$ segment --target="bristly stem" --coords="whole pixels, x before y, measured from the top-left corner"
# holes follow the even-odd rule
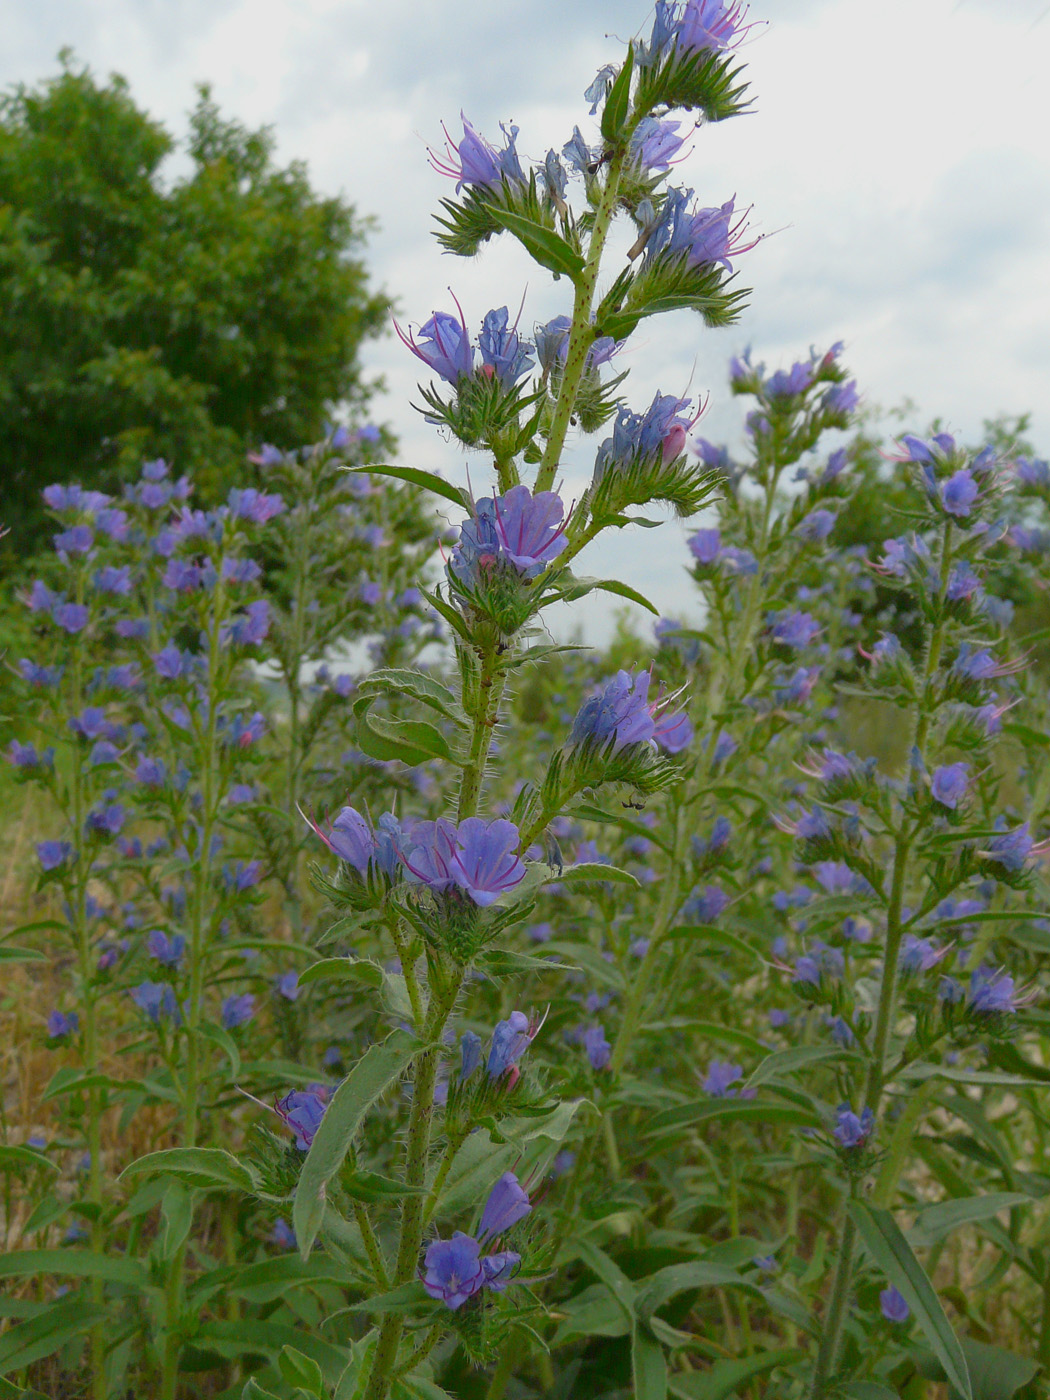
[[[588,354],[595,338],[591,315],[602,255],[617,201],[619,185],[627,148],[625,144],[610,157],[602,198],[595,215],[589,243],[587,261],[576,285],[566,358],[550,432],[536,477],[534,492],[550,490],[554,484]]]
[[[904,932],[903,906],[911,846],[918,832],[914,826],[905,823],[895,837],[890,895],[886,919],[886,940],[877,1014],[862,1108],[869,1108],[877,1116],[885,1084],[887,1052],[895,1014],[900,950]],[[851,1217],[845,1216],[830,1300],[814,1371],[810,1400],[824,1400],[837,1359],[851,1288],[856,1231]],[[940,666],[944,637],[943,617],[939,617],[930,633],[925,660],[922,687],[917,706],[913,751],[922,759],[936,700],[933,687]],[[952,522],[946,521],[942,534],[939,580],[940,596],[944,598],[952,560]],[[878,1203],[889,1208],[895,1182],[902,1165],[900,1143],[893,1166],[879,1182]],[[856,1189],[851,1183],[851,1198]]]

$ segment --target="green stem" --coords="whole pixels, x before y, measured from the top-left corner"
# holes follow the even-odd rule
[[[390,1284],[386,1266],[369,1215],[363,1204],[354,1200],[353,1207],[355,1218],[359,1227],[377,1287],[379,1292],[389,1291]]]
[[[591,314],[602,255],[616,205],[620,178],[626,152],[625,146],[612,156],[608,164],[606,182],[591,233],[586,264],[576,284],[571,326],[565,364],[550,433],[538,471],[534,491],[538,492],[552,489],[559,466],[578,391],[586,366],[587,356],[595,337]]]

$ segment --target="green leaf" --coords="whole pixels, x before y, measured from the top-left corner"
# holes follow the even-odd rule
[[[0,1257],[0,1277],[20,1277],[47,1274],[62,1276],[94,1278],[137,1288],[146,1288],[149,1283],[149,1274],[142,1264],[135,1260],[116,1255],[108,1256],[76,1248],[62,1248],[48,1250],[16,1251]]]
[[[792,1349],[778,1349],[742,1359],[715,1361],[711,1368],[701,1373],[692,1372],[675,1374],[670,1381],[670,1392],[681,1400],[726,1400],[756,1376],[763,1375],[779,1366],[790,1365],[804,1357],[804,1352]],[[898,1400],[894,1392],[886,1392],[886,1400]]]
[[[752,1292],[761,1294],[756,1285],[748,1283],[736,1269],[725,1263],[702,1260],[695,1260],[672,1265],[659,1270],[644,1281],[645,1285],[638,1296],[637,1313],[646,1322],[676,1294],[689,1290],[705,1287],[726,1287],[745,1288]]]
[[[282,1348],[287,1345],[300,1350],[319,1364],[326,1379],[333,1384],[346,1367],[347,1348],[335,1346],[313,1335],[302,1326],[291,1326],[277,1322],[272,1318],[261,1320],[245,1318],[235,1321],[210,1320],[204,1323],[195,1335],[194,1343],[202,1349],[215,1351],[224,1357],[264,1356],[276,1365]]]
[[[640,888],[640,881],[630,872],[599,862],[586,862],[564,867],[559,873],[552,870],[549,882],[556,882],[565,884],[586,883],[618,883]]]
[[[206,1190],[222,1189],[250,1193],[259,1190],[258,1174],[253,1167],[231,1153],[219,1148],[172,1148],[147,1154],[131,1163],[121,1174],[118,1180],[136,1176],[172,1176],[194,1188]]]
[[[493,221],[517,237],[537,263],[556,274],[564,274],[575,282],[583,273],[585,266],[584,259],[557,233],[513,210],[493,204],[489,206]]]
[[[937,1296],[905,1237],[889,1211],[852,1200],[848,1205],[848,1211],[875,1263],[904,1297],[950,1381],[965,1400],[974,1400],[965,1357]]]
[[[223,1026],[213,1023],[202,1021],[198,1028],[199,1032],[207,1039],[218,1045],[225,1053],[230,1063],[230,1073],[234,1081],[240,1078],[241,1068],[241,1062],[239,1049],[234,1039]]]
[[[290,1385],[305,1391],[319,1400],[324,1400],[325,1392],[323,1373],[318,1363],[295,1348],[286,1344],[282,1349],[278,1357],[278,1367],[284,1380]]]
[[[37,961],[47,961],[47,955],[37,950],[8,946],[10,945],[0,945],[0,962]]]
[[[769,1054],[749,1077],[744,1087],[755,1087],[775,1080],[822,1061],[852,1059],[858,1059],[857,1055],[837,1046],[797,1046]]]
[[[684,925],[675,927],[668,931],[665,937],[677,940],[694,939],[698,941],[703,940],[740,952],[753,960],[765,965],[765,958],[758,950],[743,938],[726,929],[710,925]]]
[[[384,1041],[369,1048],[336,1091],[325,1112],[303,1165],[295,1194],[293,1213],[293,1226],[303,1258],[307,1258],[316,1239],[324,1213],[324,1194],[328,1181],[338,1172],[369,1109],[402,1075],[422,1048],[415,1038],[401,1031],[396,1031]]]
[[[842,1393],[844,1400],[900,1400],[897,1392],[879,1383],[867,1381],[856,1381],[844,1387]]]
[[[646,1128],[646,1135],[651,1136],[685,1126],[715,1119],[820,1127],[820,1120],[816,1113],[797,1105],[786,1105],[775,1100],[707,1099],[662,1111],[652,1118]]]
[[[170,1183],[164,1193],[161,1203],[161,1227],[153,1247],[156,1254],[165,1263],[172,1260],[185,1243],[193,1223],[194,1205],[192,1194],[181,1181],[176,1179]]]
[[[541,974],[569,970],[573,970],[565,964],[534,956],[503,949],[492,948],[483,951],[476,960],[477,967],[492,977],[504,977],[518,974],[533,973]]]
[[[661,1345],[637,1325],[632,1335],[632,1367],[633,1393],[636,1400],[666,1400],[668,1389],[668,1378],[666,1360]]]
[[[325,958],[311,965],[299,977],[299,986],[322,981],[340,981],[380,991],[385,1008],[398,1018],[413,1021],[413,1012],[405,980],[402,974],[388,972],[370,959],[347,957]]]
[[[453,751],[444,735],[436,727],[425,721],[392,720],[371,714],[369,708],[376,696],[367,693],[354,704],[354,712],[359,721],[357,737],[358,745],[365,754],[380,761],[400,760],[409,766],[416,766],[433,758],[459,764],[461,760]]]
[[[21,1323],[0,1336],[0,1374],[24,1369],[36,1361],[48,1356],[108,1317],[107,1308],[76,1300],[66,1302],[52,1303],[42,1315]]]
[[[970,1197],[951,1199],[931,1205],[920,1210],[908,1234],[913,1244],[919,1247],[931,1246],[960,1226],[990,1219],[1002,1211],[1023,1205],[1032,1205],[1031,1198],[1022,1194],[1002,1192]]]
[[[968,1338],[961,1338],[960,1344],[964,1353],[973,1391],[973,1400],[1009,1400],[1035,1377],[1040,1369],[1039,1363],[1029,1358],[1022,1357],[997,1347],[980,1343]],[[923,1357],[918,1367],[925,1378],[944,1381],[947,1377],[941,1364],[932,1357]],[[950,1400],[958,1400],[953,1389]]]
[[[594,578],[576,578],[570,576],[568,580],[559,584],[555,590],[555,597],[560,600],[569,602],[577,600],[594,591],[603,591],[629,600],[639,604],[655,615],[659,615],[659,610],[643,595],[628,585],[616,580],[602,580]]]
[[[12,1170],[25,1167],[38,1169],[42,1168],[52,1172],[58,1171],[58,1166],[54,1163],[42,1152],[24,1145],[0,1146],[0,1170]]]
[[[435,474],[419,469],[388,464],[346,468],[353,474],[374,474],[402,480],[423,488],[452,502],[468,513],[471,509],[470,503],[462,491]]]
[[[254,1378],[250,1378],[241,1392],[241,1400],[280,1400],[273,1392],[263,1388]]]
[[[602,135],[610,144],[615,144],[622,139],[630,107],[630,94],[634,62],[633,45],[629,44],[626,58],[619,74],[607,93],[602,113],[600,127]]]
[[[407,669],[383,669],[370,673],[360,684],[359,689],[362,693],[373,692],[380,695],[392,692],[410,697],[437,711],[462,728],[469,728],[469,723],[456,697],[448,687],[433,677],[422,672]]]
[[[433,1309],[436,1305],[426,1292],[421,1280],[416,1279],[380,1295],[374,1296],[351,1306],[347,1311],[383,1315],[392,1314],[405,1315],[417,1313],[422,1309]]]

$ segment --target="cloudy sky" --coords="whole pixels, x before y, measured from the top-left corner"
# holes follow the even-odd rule
[[[1033,410],[1033,437],[1044,454],[1050,449],[1050,83],[1050,0],[752,0],[751,18],[767,20],[742,49],[756,102],[753,115],[700,131],[676,180],[695,187],[701,202],[752,205],[752,229],[772,235],[740,261],[741,281],[753,288],[750,306],[735,327],[712,333],[687,312],[643,325],[625,356],[631,402],[640,407],[656,392],[712,391],[707,435],[732,441],[740,418],[725,389],[725,361],[748,344],[771,366],[840,338],[867,400],[886,406],[913,398],[919,425],[935,414],[972,439],[986,416]],[[382,5],[370,0],[40,0],[8,11],[0,84],[33,83],[55,71],[57,50],[66,44],[101,77],[115,70],[128,77],[136,100],[180,134],[198,81],[209,81],[223,110],[251,125],[273,124],[281,158],[307,160],[315,188],[344,192],[379,224],[368,254],[376,281],[395,297],[404,320],[422,321],[435,309],[451,309],[450,285],[475,324],[490,306],[525,302],[524,326],[569,309],[568,295],[506,238],[473,263],[443,256],[430,235],[431,213],[449,185],[426,165],[426,150],[463,109],[480,130],[496,138],[500,120],[520,125],[519,150],[535,160],[564,143],[576,122],[588,129],[582,91],[602,62],[618,60],[626,40],[652,22],[643,0],[494,0],[483,6],[437,0]],[[683,529],[672,524],[660,532],[625,532],[583,561],[585,572],[616,574],[642,589],[666,612],[689,611]],[[461,480],[465,464],[411,410],[416,364],[391,337],[368,348],[367,361],[391,390],[376,410],[402,437],[403,459]],[[589,473],[592,443],[571,458],[565,478],[570,496]],[[588,618],[588,639],[598,640],[608,625],[609,611]]]

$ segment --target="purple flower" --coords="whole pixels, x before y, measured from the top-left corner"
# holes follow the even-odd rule
[[[524,183],[524,176],[516,150],[517,127],[500,125],[507,143],[499,152],[483,137],[479,135],[461,112],[464,134],[457,146],[445,128],[447,161],[429,151],[430,163],[438,172],[456,180],[456,194],[465,186],[484,189],[497,189],[505,178],[510,183]]]
[[[262,877],[263,869],[262,863],[256,859],[247,862],[237,861],[223,867],[223,880],[227,888],[242,893],[258,884]]]
[[[194,561],[173,557],[169,561],[162,578],[163,584],[171,590],[181,592],[192,592],[200,587],[203,576],[201,566]]]
[[[630,154],[632,159],[643,171],[655,174],[669,172],[674,158],[685,143],[687,137],[677,135],[682,123],[675,121],[661,120],[654,117],[645,117],[639,123],[631,139]]]
[[[139,760],[135,772],[135,779],[144,786],[154,788],[163,787],[167,779],[166,769],[162,760],[143,755]]]
[[[694,891],[683,907],[682,914],[698,923],[705,924],[714,924],[728,906],[730,902],[729,896],[718,886],[710,885],[701,890]]]
[[[811,645],[821,630],[819,623],[809,614],[801,611],[789,612],[783,611],[770,617],[770,635],[773,641],[791,648],[801,648]]]
[[[147,934],[146,947],[149,954],[163,965],[174,968],[178,966],[185,954],[186,942],[185,936],[181,934],[168,935],[161,930],[156,929]]]
[[[569,737],[570,745],[581,744],[589,740],[603,746],[611,742],[613,753],[630,744],[650,741],[655,735],[655,726],[648,702],[649,672],[642,672],[635,676],[622,670],[607,682],[601,692],[586,701],[575,717]]]
[[[118,596],[129,596],[132,589],[131,573],[130,566],[119,567],[107,565],[94,574],[93,584],[97,591]]]
[[[452,881],[482,907],[490,905],[502,894],[517,886],[525,876],[526,868],[518,856],[519,830],[513,823],[503,819],[488,821],[478,818],[469,818],[460,824],[456,832],[454,851],[447,865]]]
[[[931,791],[934,798],[942,805],[954,811],[966,795],[968,785],[969,765],[963,762],[953,764],[940,767],[933,773],[931,781]]]
[[[592,1069],[598,1071],[605,1069],[608,1065],[611,1057],[612,1048],[605,1036],[603,1029],[599,1024],[586,1029],[582,1036],[582,1042],[587,1058]]]
[[[298,975],[294,970],[277,976],[274,980],[274,993],[289,1001],[295,1001],[299,996]]]
[[[800,539],[810,543],[820,543],[826,540],[830,534],[835,524],[835,515],[829,510],[821,508],[808,513],[797,526],[795,532]]]
[[[268,600],[262,599],[249,604],[245,611],[235,615],[220,627],[220,642],[224,645],[256,645],[262,642],[268,634],[270,622],[270,610]]]
[[[656,719],[653,737],[657,745],[669,754],[677,754],[689,747],[693,738],[693,726],[686,712],[678,712],[673,714],[663,714]]]
[[[418,344],[411,334],[407,337],[395,326],[402,341],[413,353],[454,387],[463,376],[471,377],[474,369],[474,352],[464,322],[448,313],[437,312],[420,328]]]
[[[703,1085],[704,1091],[713,1097],[721,1098],[729,1095],[731,1085],[743,1078],[743,1069],[739,1066],[730,1062],[716,1060],[711,1062]]]
[[[619,408],[612,437],[603,441],[595,457],[594,479],[597,484],[611,465],[627,466],[633,461],[659,458],[667,461],[680,454],[684,448],[685,434],[691,423],[679,414],[690,405],[690,400],[657,393],[645,414],[635,414],[623,405]]]
[[[70,634],[80,633],[87,625],[90,617],[89,609],[86,605],[71,603],[59,603],[55,608],[52,615],[57,625]]]
[[[94,540],[93,533],[89,526],[80,523],[54,536],[53,543],[57,552],[67,554],[86,554],[92,547]]]
[[[483,326],[478,338],[478,345],[484,366],[497,378],[504,389],[509,391],[533,364],[533,347],[519,336],[516,327],[509,327],[509,311],[507,307],[488,311],[483,320]]]
[[[904,939],[900,956],[900,967],[902,972],[913,974],[929,971],[946,956],[949,948],[941,948],[934,944],[932,940],[909,934]]]
[[[945,512],[961,518],[968,516],[979,494],[979,486],[967,470],[959,470],[943,483],[941,489],[941,503]]]
[[[758,240],[744,241],[747,228],[746,213],[736,218],[735,196],[721,206],[687,209],[693,191],[669,188],[667,192],[656,223],[646,243],[645,264],[649,265],[658,258],[683,261],[686,267],[721,265],[728,273],[733,271],[732,258],[753,248]]]
[[[856,380],[851,380],[844,383],[833,384],[824,395],[823,406],[827,412],[842,415],[849,415],[854,411],[859,401]],[[845,465],[845,451],[840,449],[842,453],[842,465]],[[825,471],[824,481],[828,479]]]
[[[869,1107],[865,1107],[859,1117],[848,1104],[844,1103],[837,1108],[834,1137],[844,1149],[851,1150],[865,1146],[874,1131],[874,1113]]]
[[[562,522],[564,513],[563,503],[555,492],[545,491],[533,496],[527,486],[519,485],[493,500],[493,525],[502,556],[506,558],[529,579],[537,576],[546,564],[559,555],[567,544]]]
[[[44,871],[56,870],[70,863],[74,855],[73,847],[68,842],[56,840],[45,840],[37,845],[36,849],[38,858]]]
[[[307,1151],[312,1143],[325,1112],[326,1100],[318,1091],[310,1090],[291,1090],[274,1104],[275,1111],[295,1135],[295,1147],[301,1151]]]
[[[298,1246],[294,1231],[283,1218],[278,1218],[275,1222],[269,1236],[270,1242],[279,1248],[287,1250],[295,1250]]]
[[[531,1030],[528,1017],[520,1011],[513,1011],[507,1020],[499,1022],[494,1028],[486,1068],[490,1080],[496,1080],[512,1071],[516,1073],[516,1064],[530,1044],[536,1032]]]
[[[480,1246],[479,1241],[457,1230],[451,1240],[436,1239],[428,1246],[425,1257],[424,1288],[431,1298],[443,1302],[454,1312],[485,1285],[485,1273],[480,1260]]]
[[[501,1251],[485,1257],[481,1261],[484,1274],[484,1286],[498,1292],[503,1291],[510,1282],[521,1261],[519,1254],[513,1251]]]
[[[989,841],[987,850],[980,853],[1013,873],[1021,872],[1034,847],[1027,823],[1011,831],[1004,832]]]
[[[254,1014],[255,1008],[255,997],[250,993],[228,996],[223,1000],[221,1008],[221,1017],[222,1025],[227,1031],[231,1031],[248,1022]]]
[[[460,1043],[461,1055],[461,1065],[459,1077],[459,1082],[463,1083],[473,1075],[480,1065],[482,1057],[481,1038],[474,1032],[469,1030],[463,1033]]]
[[[39,755],[32,743],[24,744],[13,738],[7,752],[9,761],[16,767],[24,771],[40,767],[53,768],[54,749],[49,748]]]
[[[53,688],[59,683],[64,672],[64,667],[51,667],[41,666],[24,657],[19,663],[19,672],[25,681],[36,688]]]
[[[716,528],[698,530],[690,537],[688,544],[690,551],[698,562],[703,565],[712,565],[718,558],[722,547],[720,531]]]
[[[249,487],[240,489],[232,488],[229,493],[227,503],[231,516],[236,519],[243,519],[255,524],[264,524],[285,510],[285,502],[279,494],[267,494],[255,488]]]
[[[446,890],[453,882],[451,863],[456,847],[457,826],[446,819],[440,818],[433,822],[419,822],[414,824],[407,836],[407,850],[399,847],[400,858],[413,881],[422,883],[435,892]]]
[[[181,1022],[181,1013],[171,984],[146,981],[129,990],[129,995],[141,1012],[146,1015],[151,1022],[158,1024],[165,1019],[169,1019],[177,1024]]]
[[[120,803],[104,801],[88,811],[85,824],[87,830],[105,836],[116,836],[121,830],[126,819],[125,809]]]
[[[909,1305],[896,1287],[890,1286],[879,1293],[880,1308],[883,1316],[887,1321],[898,1324],[906,1323],[910,1315]]]
[[[170,642],[159,652],[152,655],[156,673],[163,679],[175,681],[192,675],[197,665],[197,658],[194,653],[180,650],[174,642]]]
[[[970,981],[970,1008],[974,1013],[984,1015],[1007,1014],[1015,1012],[1017,1008],[1015,983],[1013,977],[1006,973],[987,966],[981,966],[972,973]]]
[[[79,1026],[79,1020],[76,1012],[66,1013],[54,1009],[47,1016],[47,1032],[48,1038],[55,1040],[68,1038],[77,1033]]]
[[[482,1214],[478,1237],[481,1242],[504,1233],[531,1213],[531,1206],[528,1195],[513,1172],[509,1171],[502,1175],[491,1190]]]
[[[813,380],[813,366],[810,361],[794,363],[789,371],[778,370],[764,382],[764,390],[770,398],[787,398],[803,393]]]

